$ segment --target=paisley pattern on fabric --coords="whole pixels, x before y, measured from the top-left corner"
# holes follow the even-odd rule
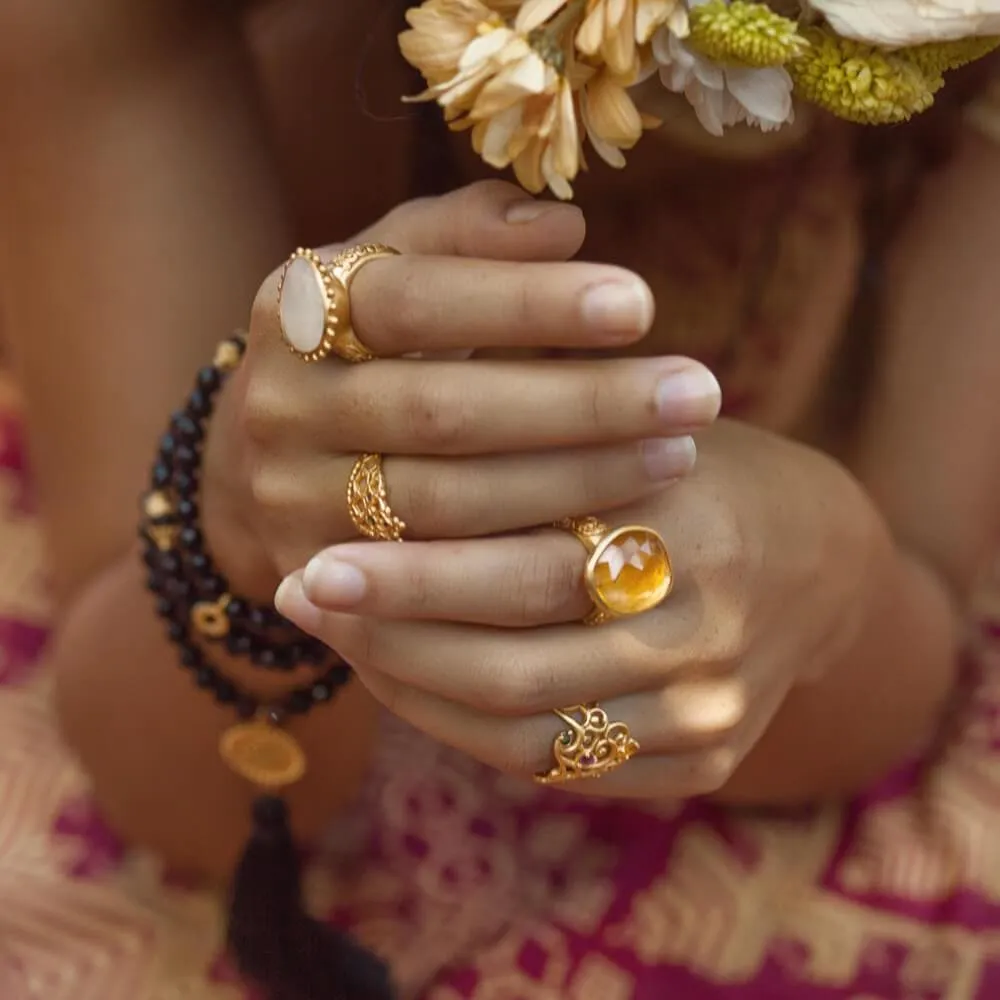
[[[343,818],[308,873],[311,905],[346,924],[392,959],[408,996],[425,1000],[606,1000],[994,1000],[1000,993],[1000,566],[992,587],[985,587],[971,632],[964,697],[950,738],[930,765],[905,769],[850,806],[795,815],[730,814],[695,803],[650,807],[582,802],[497,776],[397,724],[386,724],[381,765],[355,815]],[[43,651],[48,610],[38,527],[32,508],[16,414],[8,410],[0,418],[0,992],[2,1000],[240,1000],[248,996],[220,955],[221,913],[217,897],[171,881],[151,857],[126,850],[105,826],[88,795],[87,782],[59,741],[51,713]]]

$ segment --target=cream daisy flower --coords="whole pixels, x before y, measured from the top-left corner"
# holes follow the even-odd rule
[[[613,74],[624,77],[639,72],[639,48],[648,44],[657,30],[666,23],[681,35],[686,31],[686,7],[683,0],[525,0],[517,18],[516,25],[522,32],[534,31],[569,8],[579,7],[582,18],[575,35],[575,46],[582,57],[606,64]]]
[[[792,96],[793,80],[783,67],[757,67],[720,64],[697,53],[668,27],[663,27],[654,38],[652,52],[659,69],[660,81],[671,91],[686,96],[703,127],[713,135],[722,136],[726,128],[742,123],[753,125],[765,131],[775,130],[795,120]],[[705,0],[692,0],[691,7],[696,6]]]
[[[870,44],[891,47],[910,46],[929,42],[953,40],[979,36],[1000,35],[1000,0],[811,0],[810,6],[823,15],[837,34]]]
[[[408,13],[411,30],[400,39],[404,56],[422,72],[431,86],[411,100],[438,102],[453,130],[471,129],[474,148],[488,164],[500,169],[513,166],[521,182],[535,193],[547,186],[560,198],[572,197],[571,183],[579,173],[581,158],[575,99],[564,54],[557,50],[547,59],[525,32],[500,17],[500,0],[487,5],[478,0],[428,0],[422,7]]]

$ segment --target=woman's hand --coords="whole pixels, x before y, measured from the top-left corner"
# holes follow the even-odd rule
[[[358,335],[380,360],[356,366],[332,360],[308,366],[290,353],[280,337],[275,276],[265,284],[254,307],[247,358],[224,395],[209,451],[206,518],[220,560],[237,580],[288,573],[324,545],[357,537],[345,503],[346,482],[358,453],[383,452],[391,504],[413,539],[481,536],[525,528],[591,509],[612,509],[634,501],[689,471],[696,455],[689,433],[710,424],[719,410],[719,387],[705,367],[679,358],[582,361],[439,360],[442,353],[493,348],[616,348],[643,337],[653,319],[653,301],[639,277],[616,267],[565,261],[578,250],[584,231],[582,215],[573,207],[533,201],[511,185],[491,182],[403,206],[354,239],[394,245],[403,255],[374,261],[359,271],[352,287],[352,318]],[[412,354],[436,356],[436,360],[405,359]]]
[[[701,437],[699,467],[679,484],[610,515],[611,524],[645,524],[661,532],[671,550],[676,582],[670,599],[653,612],[592,629],[578,624],[591,606],[583,584],[584,549],[572,534],[549,530],[503,538],[406,544],[348,544],[324,551],[283,585],[278,598],[281,611],[344,655],[367,688],[389,709],[435,738],[502,770],[528,776],[551,765],[551,743],[561,727],[551,709],[599,700],[611,719],[626,722],[642,747],[638,757],[598,782],[573,783],[573,791],[643,797],[703,795],[720,789],[764,732],[792,685],[818,677],[851,644],[879,582],[869,570],[875,553],[888,538],[874,509],[846,471],[816,452],[750,428],[723,422]]]

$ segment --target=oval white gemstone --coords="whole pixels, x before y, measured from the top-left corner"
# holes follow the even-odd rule
[[[314,352],[321,344],[326,321],[326,298],[319,273],[309,260],[299,257],[290,262],[284,276],[279,304],[279,315],[283,336],[294,349],[302,353]]]

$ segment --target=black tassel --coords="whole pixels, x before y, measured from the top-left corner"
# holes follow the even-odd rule
[[[395,994],[386,964],[343,932],[310,917],[304,909],[301,886],[301,861],[291,834],[287,804],[278,797],[264,796],[254,802],[252,834],[236,871],[230,897],[228,946],[241,974],[262,990],[268,1000],[393,1000]]]

